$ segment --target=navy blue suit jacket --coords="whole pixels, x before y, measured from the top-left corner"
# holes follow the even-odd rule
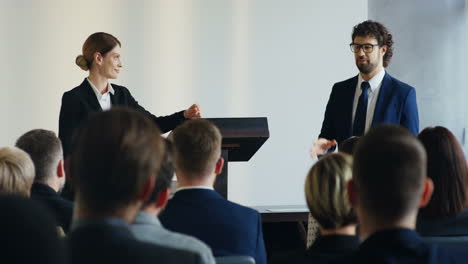
[[[452,248],[424,242],[420,236],[413,230],[405,229],[395,229],[378,232],[373,234],[364,241],[354,255],[350,258],[343,259],[341,263],[416,263],[425,264],[448,263],[468,263],[468,251],[460,248]]]
[[[419,132],[419,122],[417,105],[416,100],[416,93],[414,88],[394,78],[387,73],[385,73],[380,89],[371,126],[374,126],[383,123],[388,123],[400,125],[407,128],[410,132],[416,136]],[[319,138],[334,139],[339,143],[352,136],[352,119],[353,105],[356,87],[358,82],[358,75],[347,80],[334,84],[326,109],[321,131]]]
[[[255,259],[256,264],[266,264],[266,254],[263,237],[261,217],[257,211],[234,203],[227,200],[213,190],[201,189],[179,190],[168,203],[165,209],[159,217],[163,226],[170,230],[190,235],[195,237],[201,240],[211,247],[214,256],[244,255],[251,256]]]

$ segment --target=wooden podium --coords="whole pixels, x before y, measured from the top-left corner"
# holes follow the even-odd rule
[[[219,129],[222,135],[222,156],[225,162],[222,173],[217,176],[214,188],[219,193],[225,198],[227,199],[228,183],[228,163],[230,162],[249,161],[252,156],[253,156],[269,137],[268,123],[266,117],[257,117],[255,118],[208,118],[206,119],[214,123]]]

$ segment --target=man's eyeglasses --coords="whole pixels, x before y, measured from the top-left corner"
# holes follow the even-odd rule
[[[364,52],[365,53],[371,53],[373,50],[375,46],[379,46],[379,44],[357,44],[351,43],[350,46],[351,51],[355,53],[358,53],[360,50],[361,48]]]

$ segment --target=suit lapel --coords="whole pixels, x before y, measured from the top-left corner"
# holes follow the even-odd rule
[[[384,122],[385,116],[385,111],[388,107],[389,102],[390,102],[392,90],[392,81],[391,76],[387,73],[385,73],[379,93],[374,112],[374,114],[371,127],[375,126],[377,124]]]
[[[119,91],[117,90],[115,85],[112,85],[114,89],[114,94],[110,93],[110,97],[112,105],[113,106],[122,105],[122,97],[120,93],[116,91]]]
[[[81,85],[80,86],[80,93],[84,100],[83,101],[88,103],[90,108],[94,111],[102,111],[102,109],[91,86],[86,78],[85,78]]]
[[[358,76],[353,77],[355,78],[350,79],[347,85],[347,89],[345,89],[343,99],[345,100],[341,103],[343,103],[344,115],[342,121],[343,119],[343,125],[344,125],[347,132],[347,137],[346,135],[345,139],[352,135],[352,125],[353,119],[352,121],[353,107],[354,99],[358,80]]]

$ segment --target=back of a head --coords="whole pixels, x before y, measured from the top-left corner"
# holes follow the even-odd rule
[[[221,144],[222,138],[220,132],[216,126],[208,120],[197,119],[187,121],[173,131],[173,138],[176,155],[176,169],[184,172],[187,177],[201,178],[206,176],[214,170],[216,163],[221,154]]]
[[[80,126],[73,141],[73,150],[71,154],[70,174],[76,189],[76,199],[82,207],[92,212],[105,213],[112,213],[119,209],[123,209],[136,202],[140,193],[150,178],[156,176],[160,167],[163,151],[163,142],[158,128],[152,121],[141,113],[129,109],[116,107],[109,111],[100,112],[93,115]]]
[[[427,154],[427,170],[428,176],[434,183],[434,191],[429,204],[420,210],[421,215],[427,217],[435,217],[437,218],[455,215],[465,209],[467,205],[468,187],[468,166],[461,146],[454,135],[445,127],[436,126],[438,127],[430,127],[423,130],[418,137],[425,149]]]
[[[42,207],[42,205],[32,200],[20,197],[8,196],[0,196],[0,207],[3,213],[0,219],[1,236],[0,237],[0,246],[2,250],[2,259],[6,260],[11,260],[11,263],[22,263],[26,264],[37,263],[65,263],[65,249],[58,237],[54,218],[47,209]]]
[[[324,156],[311,168],[306,178],[305,187],[305,193],[308,206],[312,216],[316,219],[320,226],[325,229],[334,229],[346,226],[352,224],[356,224],[357,220],[354,212],[348,200],[346,188],[347,183],[352,177],[352,158],[348,154],[340,153],[332,153]]]
[[[15,147],[4,147],[0,149],[0,194],[14,194],[29,197],[32,184],[34,180],[35,171],[33,163],[31,159],[27,153],[20,149]]]
[[[16,145],[19,148],[23,150],[30,155],[35,167],[35,182],[43,182],[48,180],[55,172],[58,163],[63,157],[61,142],[54,132],[42,129],[35,129],[24,134],[17,140]]]
[[[174,148],[172,143],[168,139],[164,139],[165,150],[164,155],[159,172],[156,178],[156,183],[154,189],[149,198],[144,204],[144,206],[153,205],[156,200],[161,192],[169,188],[170,188],[175,171],[174,164]]]
[[[426,155],[422,144],[408,131],[402,127],[391,125],[381,125],[369,131],[359,142],[354,154],[353,180],[358,193],[359,205],[368,217],[372,218],[375,222],[392,224],[417,211],[426,177]]]
[[[341,143],[338,148],[340,152],[342,152],[348,154],[353,155],[355,147],[359,141],[360,137],[358,136],[353,136],[349,138],[348,138]]]

